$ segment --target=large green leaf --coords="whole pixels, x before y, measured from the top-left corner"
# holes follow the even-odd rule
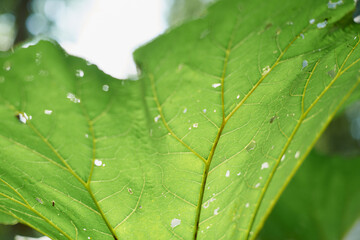
[[[43,42],[1,58],[0,109],[0,209],[54,239],[194,239],[244,239],[255,236],[285,186],[336,112],[355,90],[359,83],[359,45],[358,28],[351,21],[352,1],[348,1],[334,9],[328,9],[327,1],[253,1],[223,0],[210,8],[207,16],[174,29],[136,52],[135,58],[143,75],[139,81],[119,81],[104,74],[83,60],[66,55],[55,43]]]
[[[360,158],[352,158],[330,157],[312,153],[307,159],[284,192],[269,217],[260,234],[260,239],[343,239],[350,229],[360,217],[360,191],[356,184],[360,182],[360,177],[358,170],[360,167]]]

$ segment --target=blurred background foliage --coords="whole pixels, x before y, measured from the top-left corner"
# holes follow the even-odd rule
[[[349,107],[338,114],[315,146],[314,152],[300,169],[280,199],[258,239],[340,239],[327,234],[322,234],[318,232],[329,230],[323,221],[335,224],[334,231],[338,230],[341,224],[341,215],[353,211],[350,215],[358,221],[354,226],[341,226],[341,230],[346,229],[347,237],[342,232],[337,235],[347,239],[360,239],[360,233],[350,234],[360,228],[360,207],[347,209],[352,206],[342,200],[350,198],[353,204],[354,199],[360,201],[360,190],[344,188],[342,184],[347,184],[349,180],[346,176],[353,177],[354,181],[359,181],[360,174],[356,177],[360,159],[360,101],[354,101]],[[11,50],[17,44],[39,36],[54,39],[58,41],[75,39],[81,28],[80,20],[86,12],[91,10],[85,7],[97,0],[0,0],[0,53]],[[158,0],[163,2],[165,9],[163,18],[166,22],[166,27],[175,27],[186,21],[200,17],[205,14],[207,5],[215,0]],[[12,225],[0,225],[0,240],[13,240],[18,235],[37,237],[42,236],[23,224],[16,224]],[[338,183],[332,185],[323,179],[329,178],[338,179]],[[321,208],[320,206],[331,200],[331,204]],[[116,22],[107,23],[116,27]],[[319,172],[314,166],[323,169]],[[351,166],[348,159],[355,165]],[[346,164],[341,164],[341,161],[346,161]],[[303,234],[305,231],[311,235]],[[135,2],[142,0],[131,0]],[[310,160],[313,164],[308,163]],[[78,9],[82,9],[81,13]]]

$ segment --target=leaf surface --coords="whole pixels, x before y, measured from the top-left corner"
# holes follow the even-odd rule
[[[348,1],[334,9],[328,9],[326,1],[249,1],[223,0],[211,7],[205,17],[183,25],[165,34],[135,53],[135,59],[142,73],[140,81],[114,80],[83,60],[66,55],[55,43],[43,42],[25,49],[20,49],[0,59],[0,128],[0,209],[54,239],[239,239],[254,238],[279,195],[335,113],[356,89],[359,83],[358,27],[351,22],[352,1]],[[329,22],[320,30],[316,24],[324,22],[326,17]]]

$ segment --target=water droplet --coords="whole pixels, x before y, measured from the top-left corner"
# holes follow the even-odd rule
[[[8,61],[6,61],[3,66],[3,69],[6,71],[10,71],[11,69],[11,63]]]
[[[43,200],[39,198],[36,198],[36,202],[37,201],[41,204],[43,204]]]
[[[227,170],[225,176],[228,177],[230,176],[230,170]]]
[[[239,96],[238,94],[236,98],[239,99],[240,97],[240,93]]]
[[[315,23],[315,19],[313,19],[309,20],[310,25],[311,24],[314,24]]]
[[[255,186],[255,188],[258,188],[260,185],[260,183],[257,183]]]
[[[53,111],[51,110],[46,110],[48,109],[44,110],[44,113],[47,115],[51,115]]]
[[[131,188],[128,188],[128,191],[132,196],[133,192]]]
[[[97,159],[96,160],[95,158],[94,163],[96,166],[101,166],[102,165],[102,161]]]
[[[307,60],[303,60],[302,65],[302,69],[303,69],[308,66],[308,61]]]
[[[271,67],[267,66],[262,69],[262,74],[263,76],[269,73],[271,69],[269,68]]]
[[[45,77],[49,75],[49,72],[45,70],[40,70],[39,73],[40,76],[45,76]]]
[[[251,205],[248,203],[246,203],[245,206],[247,208]]]
[[[218,210],[219,212],[220,207],[216,208],[214,211],[214,215],[218,215],[219,214]]]
[[[76,75],[77,77],[81,77],[81,79],[84,75],[84,71],[80,69],[79,69],[77,70],[76,71]]]
[[[214,198],[212,198],[210,199],[203,204],[203,206],[205,209],[209,207],[210,203],[215,201],[217,199]]]
[[[36,65],[40,65],[41,63],[42,54],[40,53],[36,53],[35,63]]]
[[[29,75],[25,77],[25,81],[30,82],[34,80],[34,76],[33,75]]]
[[[256,143],[257,142],[253,140],[246,146],[246,150],[249,151],[251,151],[255,149],[257,145]]]
[[[300,156],[300,151],[297,151],[295,154],[295,159],[298,159]]]
[[[261,167],[261,170],[269,168],[269,163],[268,162],[264,162]]]
[[[206,29],[201,33],[200,38],[200,39],[204,39],[210,32],[210,30],[208,29]]]
[[[284,154],[281,159],[281,161],[284,161],[286,156],[284,155],[286,154]]]
[[[221,83],[216,83],[212,84],[213,89],[214,88],[218,88],[217,87],[221,86]]]
[[[194,128],[198,128],[198,123],[194,123],[193,126]]]
[[[67,96],[67,98],[71,101],[75,103],[80,103],[80,99],[79,99],[72,93],[68,93]]]
[[[327,24],[327,23],[326,19],[324,22],[321,22],[317,24],[317,28],[320,29],[325,28]]]
[[[161,117],[159,114],[158,116],[154,117],[154,122],[157,123]]]
[[[102,88],[102,90],[106,92],[109,91],[109,85],[103,85]]]
[[[171,227],[174,228],[181,224],[181,220],[176,218],[172,219],[171,223]]]
[[[336,2],[329,1],[328,4],[327,3],[329,9],[336,9],[337,6],[343,4],[343,2],[344,1],[340,0]]]
[[[187,112],[187,108],[184,108],[183,113],[185,114]]]
[[[208,111],[205,109],[203,109],[203,113],[206,113]]]
[[[26,123],[29,119],[28,115],[24,112],[25,113],[20,113],[17,115],[16,116],[21,123],[26,124]]]
[[[328,75],[332,78],[334,78],[336,76],[336,72],[337,68],[335,64],[333,68],[333,69],[329,71],[328,70]]]

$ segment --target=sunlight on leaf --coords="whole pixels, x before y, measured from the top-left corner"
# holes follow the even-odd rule
[[[168,32],[135,52],[135,59],[142,73],[139,81],[113,79],[81,59],[69,56],[55,43],[42,41],[25,49],[20,48],[0,58],[0,115],[0,210],[53,239],[239,239],[254,238],[286,185],[332,118],[355,90],[358,94],[360,57],[358,27],[351,20],[352,1],[329,10],[325,1],[251,1],[223,0],[208,8],[208,16],[185,24]],[[327,18],[325,28],[316,27]]]

